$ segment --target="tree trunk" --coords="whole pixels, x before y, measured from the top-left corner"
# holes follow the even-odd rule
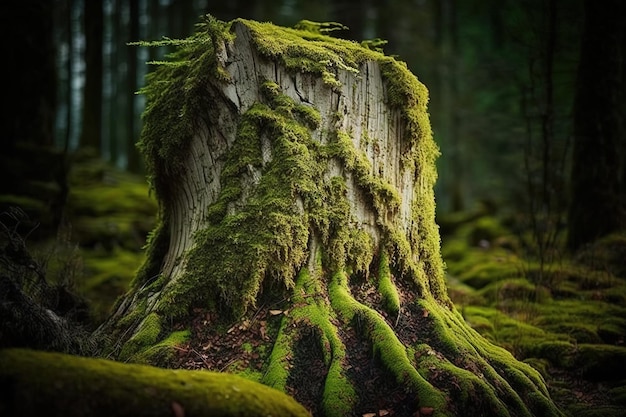
[[[83,94],[83,109],[82,128],[80,142],[80,147],[90,147],[94,149],[100,154],[102,150],[102,90],[103,68],[103,24],[104,20],[102,0],[86,1],[84,18],[85,26],[85,84]]]
[[[574,107],[574,145],[571,178],[571,201],[568,216],[568,248],[575,250],[603,236],[626,227],[626,188],[623,182],[626,165],[626,122],[624,114],[626,79],[624,62],[626,31],[623,26],[626,10],[622,2],[614,1],[608,5],[585,0],[585,21]]]
[[[348,41],[239,19],[227,25],[209,18],[199,32],[180,47],[172,65],[163,65],[149,77],[144,129],[140,144],[161,207],[160,224],[151,237],[147,260],[128,294],[120,300],[108,322],[100,330],[116,342],[110,352],[121,360],[158,362],[162,365],[232,371],[292,394],[316,415],[341,416],[391,410],[398,415],[559,415],[538,372],[482,338],[466,324],[447,296],[434,212],[435,160],[439,151],[433,142],[426,108],[427,91],[401,62]],[[180,342],[172,349],[172,337]]]
[[[128,88],[127,92],[128,96],[127,121],[127,135],[126,146],[127,160],[126,169],[131,172],[141,172],[141,165],[140,156],[136,147],[137,131],[136,120],[137,116],[136,113],[135,96],[137,89],[137,62],[138,60],[136,47],[129,47],[127,56],[128,64]],[[128,2],[130,13],[130,21],[129,42],[137,42],[139,39],[139,19],[139,0],[132,0]]]

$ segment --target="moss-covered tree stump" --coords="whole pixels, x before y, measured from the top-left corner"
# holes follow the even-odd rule
[[[151,237],[148,258],[128,294],[122,298],[101,332],[112,335],[111,353],[121,360],[235,372],[293,395],[316,415],[335,416],[394,413],[398,415],[442,416],[461,415],[502,416],[559,415],[538,372],[482,338],[465,323],[448,298],[439,248],[433,190],[438,149],[432,138],[427,109],[427,90],[400,61],[362,45],[322,35],[325,25],[301,25],[309,30],[294,30],[243,20],[224,23],[208,18],[192,38],[174,42],[179,47],[169,62],[161,63],[148,79],[145,125],[140,145],[160,204],[160,224]]]

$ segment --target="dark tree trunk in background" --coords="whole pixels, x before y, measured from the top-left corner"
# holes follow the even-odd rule
[[[0,30],[5,41],[3,50],[2,125],[2,151],[0,155],[0,214],[10,207],[19,207],[40,224],[32,238],[46,235],[54,232],[60,220],[66,189],[65,169],[63,155],[53,150],[57,84],[53,30],[54,22],[53,3],[47,0],[28,0],[19,2],[1,2],[0,7]]]
[[[571,178],[572,190],[568,221],[569,233],[567,242],[570,249],[575,250],[599,237],[606,235],[623,227],[625,206],[624,201],[624,143],[626,139],[624,104],[625,95],[624,54],[626,50],[624,31],[626,18],[624,3],[618,0],[603,2],[585,0],[586,19],[582,42],[577,88],[574,107],[574,148]]]
[[[102,103],[103,49],[103,0],[87,0],[85,4],[85,13],[84,17],[85,27],[85,40],[86,44],[85,51],[85,84],[83,94],[83,122],[80,140],[80,146],[93,148],[101,153],[102,135]]]
[[[367,0],[362,1],[356,0],[339,0],[332,3],[334,20],[348,27],[347,31],[342,31],[341,36],[350,39],[357,41],[363,40],[365,36],[365,22],[367,9],[369,5]]]
[[[134,172],[139,172],[141,165],[139,153],[136,147],[136,141],[138,136],[137,127],[137,123],[138,115],[135,114],[135,107],[136,98],[135,93],[137,90],[137,47],[128,46],[128,83],[127,98],[128,96],[127,137],[126,141],[127,147],[127,170]],[[129,41],[134,42],[139,41],[139,0],[129,0],[130,14],[130,24]]]
[[[2,2],[0,9],[0,25],[4,40],[3,55],[4,82],[2,95],[4,103],[2,113],[3,145],[14,146],[17,142],[48,146],[53,144],[53,128],[56,103],[56,74],[53,29],[53,4],[45,0],[27,0],[19,2]]]
[[[440,140],[447,143],[448,154],[447,158],[449,164],[447,179],[443,186],[447,192],[450,203],[450,209],[455,212],[464,209],[463,196],[463,176],[461,158],[461,145],[459,135],[460,119],[458,102],[459,98],[459,74],[460,70],[458,25],[456,0],[443,0],[436,3],[437,24],[436,42],[440,53],[439,67],[437,73],[439,84],[439,103],[436,116],[438,120],[439,131],[435,132]]]

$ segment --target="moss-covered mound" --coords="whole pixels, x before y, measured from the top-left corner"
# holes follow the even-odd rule
[[[294,400],[281,392],[233,375],[201,371],[187,371],[167,370],[138,365],[131,365],[100,359],[91,359],[61,354],[24,350],[3,350],[0,354],[0,415],[16,417],[70,417],[177,416],[217,417],[222,416],[260,417],[281,416],[309,416],[308,412]]]
[[[96,324],[101,323],[108,315],[116,299],[127,291],[132,280],[145,258],[143,250],[148,235],[156,223],[157,203],[149,191],[149,184],[140,176],[125,172],[104,161],[93,152],[84,149],[72,155],[69,177],[69,189],[66,214],[69,225],[68,240],[80,248],[80,264],[82,276],[75,283],[78,291],[90,301],[93,319]]]

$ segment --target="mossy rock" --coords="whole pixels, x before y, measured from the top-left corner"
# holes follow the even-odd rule
[[[107,360],[86,358],[56,353],[9,349],[0,352],[0,381],[3,388],[0,392],[0,415],[19,417],[89,416],[93,417],[106,416],[207,416],[310,416],[309,412],[289,396],[276,390],[234,375],[203,371],[166,370],[142,365],[131,365]]]
[[[487,300],[493,302],[513,300],[527,300],[544,299],[550,296],[524,278],[515,278],[513,279],[509,279],[499,282],[494,282],[489,284],[480,290],[479,294]]]
[[[519,267],[516,265],[506,261],[507,258],[491,257],[486,259],[484,263],[477,263],[473,265],[468,269],[459,275],[459,279],[466,284],[474,288],[479,289],[486,287],[486,286],[506,279],[520,277],[520,272]]]
[[[615,381],[623,378],[626,367],[626,348],[621,346],[590,344],[579,344],[577,348],[574,366],[580,370],[584,377],[594,380]]]
[[[626,278],[626,264],[623,262],[626,257],[626,234],[622,233],[616,233],[601,239],[595,242],[579,252],[576,256],[576,261],[591,268],[601,270],[608,271],[619,277]]]

